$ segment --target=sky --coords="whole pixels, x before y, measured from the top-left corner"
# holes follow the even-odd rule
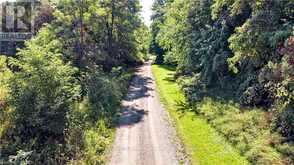
[[[146,25],[149,26],[150,26],[151,22],[152,9],[152,5],[154,1],[155,0],[140,0],[141,2],[142,8],[143,6],[141,14],[143,18]]]

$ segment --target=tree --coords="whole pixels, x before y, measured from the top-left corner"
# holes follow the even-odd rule
[[[156,55],[156,63],[163,63],[163,58],[164,52],[163,48],[160,47],[158,42],[156,40],[158,34],[160,30],[160,25],[163,24],[164,20],[165,9],[165,5],[169,2],[165,0],[155,0],[155,1],[152,8],[153,13],[151,18],[152,22],[151,27],[151,34],[152,34],[150,46],[150,51],[151,53]]]
[[[78,64],[80,60],[84,61],[84,68],[90,67],[96,65],[102,65],[105,70],[110,71],[114,67],[124,64],[136,62],[137,58],[136,46],[134,32],[140,25],[139,15],[138,13],[140,9],[139,1],[118,1],[114,0],[100,1],[96,0],[96,1],[83,0],[83,17],[81,17],[81,8],[79,2],[63,0],[57,7],[58,9],[55,14],[57,18],[53,25],[61,29],[71,29],[59,37],[63,37],[65,42],[65,54],[69,60],[74,61],[74,63]],[[86,45],[83,45],[83,52],[84,59],[79,59],[80,54],[75,53],[80,49],[81,35]],[[83,18],[83,33],[81,33],[79,26],[81,23],[80,18]],[[56,33],[62,33],[61,31]]]
[[[141,58],[143,60],[147,60],[149,56],[148,57],[149,52],[149,50],[151,35],[149,29],[144,23],[141,23],[140,29],[139,27],[135,32],[136,39],[137,45],[137,50],[139,58]]]
[[[48,29],[44,29],[39,32],[37,37],[26,43],[26,48],[21,50],[18,54],[18,59],[13,63],[15,67],[19,68],[19,71],[15,73],[10,83],[10,93],[11,97],[9,103],[15,108],[13,121],[15,124],[14,136],[18,137],[21,139],[14,144],[19,146],[26,151],[35,150],[34,156],[42,151],[47,149],[46,154],[42,154],[39,158],[36,158],[35,162],[45,162],[49,155],[55,153],[51,149],[58,146],[58,144],[64,142],[64,131],[68,123],[67,115],[70,111],[70,107],[73,102],[80,97],[80,87],[77,80],[74,76],[78,70],[70,65],[70,63],[64,63],[60,51],[60,42],[56,39],[46,42],[47,37],[50,36]],[[44,143],[51,147],[43,148]]]

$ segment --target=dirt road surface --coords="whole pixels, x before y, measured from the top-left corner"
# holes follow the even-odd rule
[[[114,144],[110,160],[108,165],[175,165],[179,164],[176,138],[175,132],[171,124],[166,111],[161,106],[159,97],[155,89],[156,86],[152,74],[150,62],[138,68],[138,69],[134,78],[130,86],[129,91],[123,103],[123,107],[117,130]]]

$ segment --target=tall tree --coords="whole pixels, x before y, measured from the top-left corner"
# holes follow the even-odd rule
[[[164,49],[160,47],[158,42],[156,40],[158,34],[160,30],[160,26],[162,25],[164,21],[165,7],[169,0],[155,0],[154,5],[153,3],[152,9],[153,13],[151,18],[152,22],[151,27],[151,31],[152,37],[150,45],[150,52],[156,55],[156,62],[159,63],[163,63],[164,58],[163,60]]]

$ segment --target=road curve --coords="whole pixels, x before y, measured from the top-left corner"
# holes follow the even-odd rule
[[[136,74],[131,83],[128,94],[123,102],[123,106],[119,120],[114,144],[109,163],[109,165],[175,165],[179,164],[179,160],[177,158],[177,145],[175,141],[175,132],[169,121],[167,113],[161,106],[159,97],[155,89],[156,87],[152,74],[150,62],[138,68]]]

